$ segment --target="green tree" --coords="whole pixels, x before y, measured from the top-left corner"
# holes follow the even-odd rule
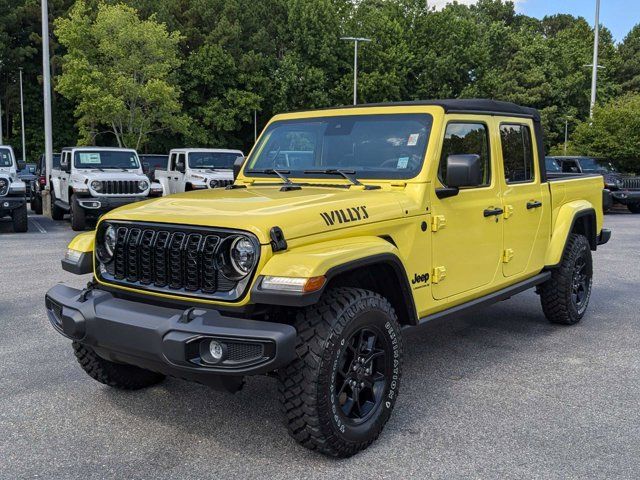
[[[618,67],[616,72],[618,81],[624,91],[631,91],[640,92],[640,24],[637,24],[623,40],[618,47],[619,60]]]
[[[68,50],[63,59],[63,70],[58,79],[57,90],[63,95],[76,103],[76,114],[83,143],[93,144],[100,129],[106,129],[114,135],[118,145],[138,149],[149,141],[151,135],[157,132],[186,130],[188,119],[181,113],[180,90],[175,81],[175,71],[180,64],[178,46],[181,38],[178,32],[169,33],[165,25],[156,22],[153,16],[146,20],[141,20],[136,10],[123,4],[110,5],[100,2],[94,19],[83,0],[78,0],[67,17],[57,19],[55,32],[60,42]]]
[[[611,159],[624,171],[640,173],[640,94],[627,94],[595,108],[592,122],[587,120],[578,125],[574,134],[572,148],[584,154]]]

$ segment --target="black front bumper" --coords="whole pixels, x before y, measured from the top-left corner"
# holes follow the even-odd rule
[[[26,197],[22,196],[5,196],[0,198],[0,211],[11,211],[22,206],[26,204]]]
[[[71,339],[90,346],[102,357],[111,361],[129,364],[177,377],[218,387],[221,376],[241,376],[267,373],[287,364],[295,358],[296,330],[290,325],[237,318],[224,315],[216,310],[169,308],[117,298],[110,293],[99,289],[83,291],[59,284],[49,290],[45,298],[47,314],[51,323],[58,332]],[[207,352],[212,339],[221,344],[225,353],[222,360],[216,364],[211,362]]]
[[[93,212],[99,214],[101,214],[122,206],[141,201],[147,200],[149,197],[133,197],[77,197],[76,200],[77,204],[89,214]]]
[[[618,190],[610,192],[614,203],[619,203],[625,205],[640,203],[640,190]]]

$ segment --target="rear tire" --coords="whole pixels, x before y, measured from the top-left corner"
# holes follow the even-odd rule
[[[290,435],[304,447],[335,457],[349,457],[368,447],[378,437],[392,412],[399,390],[402,362],[402,336],[395,312],[387,300],[374,292],[353,288],[338,288],[325,293],[319,303],[298,313],[295,324],[298,334],[296,349],[299,358],[279,371],[281,403]]]
[[[631,212],[635,214],[640,214],[640,203],[630,203],[632,204],[628,204],[627,207],[629,210]]]
[[[28,231],[28,222],[27,207],[25,202],[25,204],[11,212],[13,227],[14,232],[19,233],[23,233]]]
[[[589,243],[585,236],[576,234],[570,234],[560,265],[553,270],[551,278],[540,286],[540,296],[543,310],[546,317],[552,323],[571,325],[578,323],[584,315],[587,309],[591,293],[593,272],[591,251]]]
[[[42,197],[37,195],[36,195],[32,198],[31,203],[31,210],[35,213],[41,215],[43,212]]]
[[[70,201],[70,219],[73,232],[74,231],[84,231],[86,228],[86,213],[84,209],[77,203],[75,195],[72,195]]]
[[[82,369],[91,377],[95,380],[111,387],[126,390],[136,390],[152,386],[164,380],[165,376],[161,374],[130,365],[122,364],[111,362],[100,357],[89,347],[77,342],[73,342],[73,347],[75,355]]]
[[[49,199],[50,197],[52,219],[58,221],[63,220],[64,218],[65,210],[64,210],[55,204],[56,200],[55,194],[53,189],[51,189]]]

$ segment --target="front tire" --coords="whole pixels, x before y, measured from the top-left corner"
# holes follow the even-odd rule
[[[99,382],[114,388],[128,390],[136,390],[152,386],[162,381],[165,377],[164,375],[137,367],[135,366],[111,362],[100,357],[90,348],[78,342],[73,342],[73,347],[75,355],[82,369],[91,377]]]
[[[77,203],[76,196],[72,194],[70,202],[70,219],[73,232],[74,231],[84,231],[86,228],[86,213],[84,209]]]
[[[34,196],[31,201],[31,210],[35,213],[40,215],[43,213],[42,202],[42,197],[38,195],[34,195]]]
[[[27,232],[28,228],[28,219],[27,208],[26,204],[25,204],[11,211],[13,227],[14,232],[18,233],[22,233]]]
[[[63,220],[65,212],[63,209],[56,205],[56,199],[55,194],[53,188],[52,188],[50,192],[50,196],[49,197],[51,204],[51,211],[52,219],[58,221]]]
[[[630,203],[632,204],[628,204],[627,207],[629,210],[631,212],[635,214],[640,214],[640,203]]]
[[[297,346],[298,359],[279,371],[281,403],[290,435],[304,447],[335,457],[349,457],[368,447],[379,435],[391,415],[399,391],[402,361],[402,336],[395,312],[387,300],[374,292],[353,288],[338,288],[325,293],[319,303],[298,313],[295,325],[298,333]]]
[[[593,272],[591,250],[588,240],[584,235],[570,234],[560,265],[553,270],[551,278],[540,286],[540,295],[543,311],[548,320],[553,323],[571,325],[578,323],[586,312],[591,294]]]

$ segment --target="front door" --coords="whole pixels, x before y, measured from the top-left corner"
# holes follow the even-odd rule
[[[462,115],[459,120],[450,121],[447,125],[444,138],[437,183],[436,187],[447,186],[445,165],[447,156],[455,154],[476,154],[480,156],[483,174],[483,185],[471,188],[461,188],[458,194],[452,197],[439,199],[433,191],[432,212],[432,256],[434,260],[432,274],[432,291],[435,299],[442,299],[490,285],[494,281],[501,262],[502,240],[502,225],[500,183],[497,177],[495,154],[490,143],[489,125],[476,119],[468,120]]]
[[[541,268],[540,261],[544,256],[544,249],[540,252],[535,251],[536,245],[543,248],[547,244],[542,241],[541,228],[543,213],[549,207],[547,197],[543,197],[543,192],[540,180],[539,164],[536,160],[532,128],[524,123],[508,122],[499,125],[503,171],[501,180],[503,184],[504,234],[503,272],[506,277]]]

